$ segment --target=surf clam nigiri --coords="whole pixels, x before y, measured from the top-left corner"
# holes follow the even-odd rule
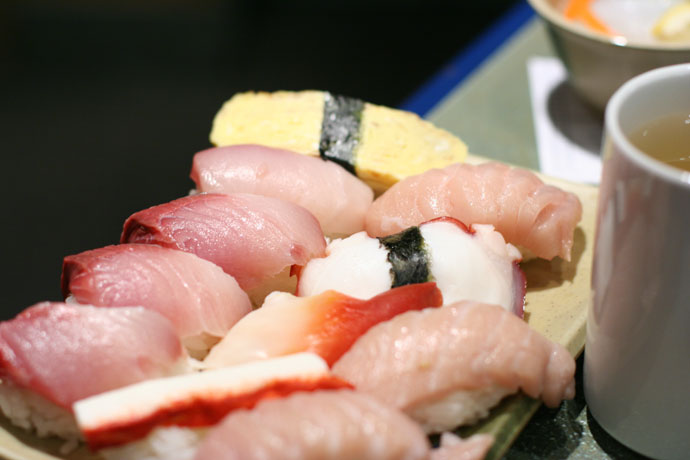
[[[433,452],[425,434],[415,423],[398,411],[379,402],[373,397],[351,390],[333,390],[307,393],[296,393],[286,398],[263,401],[251,411],[236,411],[227,416],[218,426],[214,427],[200,445],[193,460],[251,460],[255,459],[296,460],[401,460],[427,460],[444,459],[443,454],[456,454],[451,458],[482,459],[493,439],[486,435],[465,441],[454,438],[444,438],[440,448]],[[475,456],[459,457],[474,450]]]
[[[489,225],[474,225],[469,228],[454,218],[438,218],[387,237],[373,238],[361,232],[344,239],[331,241],[326,249],[326,257],[312,259],[299,272],[297,294],[308,296],[332,289],[357,298],[369,298],[396,286],[418,282],[435,281],[442,293],[445,304],[461,300],[471,300],[500,305],[519,316],[523,314],[525,291],[525,277],[518,264],[521,257],[520,252],[513,246],[505,243],[504,238]]]
[[[555,408],[562,400],[574,397],[574,381],[575,361],[564,347],[550,341],[531,329],[527,323],[498,306],[469,302],[459,302],[442,308],[407,312],[371,328],[333,366],[334,373],[353,383],[358,390],[372,394],[385,403],[402,410],[423,425],[426,431],[434,432],[452,429],[459,425],[471,423],[488,414],[488,409],[500,401],[504,396],[521,390],[529,396],[542,399],[547,406]]]
[[[365,184],[336,163],[286,150],[257,145],[245,144],[205,150],[194,155],[191,176],[199,192],[224,193],[250,193],[285,199],[306,208],[318,219],[324,233],[328,235],[347,235],[364,230],[364,221],[366,213],[373,200],[373,191]]]
[[[62,295],[79,303],[109,307],[138,305],[158,312],[170,320],[178,332],[183,342],[192,355],[205,355],[209,347],[222,337],[243,316],[251,311],[250,299],[234,279],[214,264],[189,253],[155,245],[133,244],[122,244],[109,246],[65,257],[63,262],[62,281]]]
[[[168,320],[154,312],[140,307],[125,307],[114,309],[49,302],[43,302],[28,308],[13,319],[0,323],[0,405],[5,415],[18,425],[28,429],[34,428],[40,436],[54,434],[71,440],[79,436],[71,412],[72,403],[80,399],[147,379],[189,372],[187,356],[174,329]]]
[[[421,174],[407,178],[394,185],[373,202],[366,219],[366,232],[373,236],[385,236],[436,217],[451,216],[467,224],[490,224],[505,237],[506,241],[530,251],[539,258],[551,259],[557,255],[569,261],[573,242],[574,230],[581,217],[582,207],[578,198],[573,194],[543,183],[533,172],[495,162],[479,164],[454,164],[441,169],[433,169]]]
[[[288,293],[278,292],[269,295],[261,308],[250,313],[238,322],[218,344],[213,347],[203,364],[207,368],[217,368],[239,363],[304,351],[314,352],[323,358],[330,366],[369,328],[402,312],[440,306],[442,302],[442,295],[434,283],[422,283],[395,288],[367,300],[356,299],[334,291],[329,291],[310,297],[296,297]]]
[[[332,375],[323,359],[311,353],[301,353],[288,356],[214,370],[146,381],[78,401],[73,405],[78,424],[90,448],[108,459],[132,460],[136,458],[150,458],[151,450],[162,449],[161,458],[190,458],[204,430],[219,422],[230,412],[242,409],[250,409],[264,399],[282,398],[295,392],[331,389],[352,388],[350,384]],[[161,438],[165,439],[181,437],[179,441],[156,447]],[[174,451],[182,446],[187,455]]]
[[[312,258],[323,255],[326,243],[318,222],[314,216],[301,206],[276,198],[243,193],[229,194],[217,194],[205,193],[185,197],[135,213],[125,222],[120,242],[154,244],[193,253],[220,266],[225,272],[233,276],[244,290],[250,290],[289,270],[292,265],[303,265]]]

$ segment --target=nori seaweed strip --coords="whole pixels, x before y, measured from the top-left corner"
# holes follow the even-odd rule
[[[379,240],[389,252],[387,258],[392,266],[393,283],[392,287],[396,287],[410,284],[427,282],[433,280],[429,267],[429,257],[426,249],[424,240],[418,227],[411,227],[401,232],[393,235],[379,238]]]
[[[351,173],[355,175],[355,151],[359,143],[359,134],[362,114],[364,107],[364,102],[358,99],[332,94],[326,92],[324,98],[324,109],[319,148],[320,155],[323,159],[332,161],[342,166]]]

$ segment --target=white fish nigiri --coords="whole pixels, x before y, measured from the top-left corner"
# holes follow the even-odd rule
[[[186,347],[195,356],[203,356],[211,345],[219,340],[242,317],[252,310],[249,298],[232,276],[225,273],[217,266],[190,253],[154,245],[134,244],[122,244],[109,246],[65,257],[63,262],[62,281],[63,296],[70,298],[81,304],[110,307],[137,305],[157,311],[172,322]]]
[[[453,217],[467,224],[490,224],[505,237],[507,242],[529,250],[536,256],[547,259],[557,256],[569,260],[573,241],[574,230],[581,217],[582,211],[581,203],[575,195],[544,183],[532,172],[495,162],[476,165],[464,164],[454,164],[441,169],[433,169],[421,174],[407,178],[394,185],[373,202],[366,219],[366,232],[372,236],[383,236],[396,233],[406,228],[437,217],[448,216]]]
[[[125,222],[120,242],[155,244],[193,253],[220,266],[225,272],[233,276],[244,290],[253,289],[293,265],[302,265],[312,258],[323,255],[326,243],[318,222],[314,216],[302,207],[277,198],[241,193],[229,195],[208,193],[188,196],[135,213]]]
[[[72,403],[80,399],[148,379],[172,375],[191,371],[187,356],[174,329],[168,320],[157,313],[140,307],[125,307],[114,309],[49,302],[43,302],[30,307],[13,319],[0,323],[0,399],[3,412],[17,424],[26,428],[34,427],[40,434],[55,434],[68,438],[77,433],[71,414]]]
[[[423,425],[428,432],[444,431],[463,424],[471,423],[488,414],[488,410],[506,395],[521,390],[529,396],[542,399],[548,407],[555,407],[564,399],[573,398],[575,389],[574,383],[575,361],[564,347],[550,341],[531,329],[527,323],[497,306],[470,302],[460,302],[442,308],[408,312],[371,328],[333,366],[334,373],[353,383],[358,390],[372,394],[385,403],[402,410]]]
[[[194,156],[191,177],[200,192],[225,193],[249,193],[275,197],[290,201],[309,210],[320,222],[323,232],[328,235],[348,235],[363,230],[366,212],[373,201],[373,192],[371,188],[336,163],[286,150],[257,145],[248,144],[213,148],[198,153]]]
[[[521,257],[520,252],[512,245],[506,244],[502,236],[489,225],[474,225],[469,228],[453,218],[439,218],[405,230],[401,233],[376,239],[361,232],[344,239],[331,241],[326,249],[326,257],[313,259],[299,271],[297,294],[301,296],[310,296],[332,289],[357,298],[365,299],[384,292],[393,286],[434,280],[442,293],[445,305],[464,299],[499,305],[519,316],[523,314],[525,290],[525,279],[518,263]]]
[[[236,411],[229,415],[209,433],[199,447],[193,460],[251,460],[255,459],[296,460],[415,460],[442,459],[442,455],[435,456],[423,431],[413,422],[398,411],[379,402],[370,396],[350,390],[337,390],[294,394],[286,398],[263,401],[251,411]],[[438,450],[458,454],[463,441],[446,439]],[[491,442],[491,438],[482,440],[486,447],[479,455],[483,456]],[[464,451],[470,451],[474,442],[464,441],[469,443]]]

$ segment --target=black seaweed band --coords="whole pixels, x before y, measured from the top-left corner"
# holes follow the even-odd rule
[[[319,148],[320,156],[324,159],[337,163],[353,174],[355,174],[355,152],[360,140],[360,128],[364,102],[360,100],[343,96],[335,95],[326,92],[324,98],[324,109]]]
[[[379,238],[380,243],[388,250],[387,260],[391,263],[392,267],[393,283],[392,287],[396,287],[410,284],[427,282],[432,280],[432,278],[429,267],[430,262],[424,240],[418,227],[411,227],[401,232],[393,235]]]

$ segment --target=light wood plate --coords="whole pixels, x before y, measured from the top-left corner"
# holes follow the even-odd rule
[[[575,231],[571,262],[567,262],[558,258],[551,261],[536,259],[521,263],[527,279],[525,319],[533,328],[548,338],[565,346],[575,358],[584,349],[587,306],[590,299],[590,282],[596,209],[598,189],[592,186],[572,183],[540,175],[544,181],[576,194],[583,204],[583,217]],[[470,427],[459,430],[461,436],[476,433],[492,433],[495,437],[495,443],[486,458],[490,460],[501,458],[540,405],[540,401],[518,394],[505,399],[493,409],[489,417]],[[62,441],[55,439],[40,439],[10,424],[6,418],[0,416],[0,457],[10,460],[84,460],[101,459],[96,455],[92,454],[83,446],[66,456],[60,456],[59,451]],[[488,160],[481,157],[470,155],[467,161],[472,164]]]

